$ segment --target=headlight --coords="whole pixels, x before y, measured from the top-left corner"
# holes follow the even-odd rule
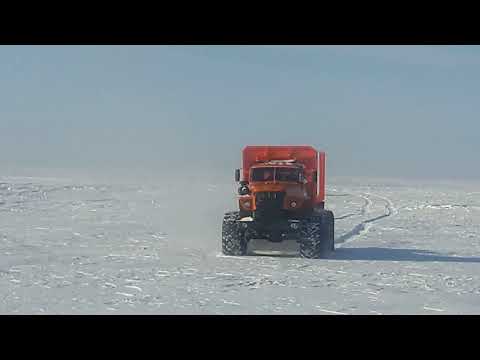
[[[298,205],[297,204],[295,201],[292,201],[290,204],[291,207],[294,208]]]

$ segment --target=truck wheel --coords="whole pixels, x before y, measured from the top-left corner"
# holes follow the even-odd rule
[[[245,240],[244,231],[240,227],[238,223],[240,217],[238,212],[231,212],[224,215],[222,226],[222,250],[223,254],[231,256],[241,256],[246,255],[247,248],[247,244]]]
[[[334,215],[332,211],[326,210],[322,212],[322,226],[321,235],[322,239],[321,244],[321,249],[322,255],[326,255],[331,252],[333,252],[335,248],[334,239]]]
[[[321,213],[312,217],[304,223],[301,242],[300,240],[300,255],[305,258],[322,258],[327,256],[330,252],[334,250],[334,221],[333,212],[329,211],[322,211]]]
[[[334,221],[334,215],[332,211],[328,210],[325,212],[327,213],[328,223],[329,225],[328,236],[330,244],[330,251],[335,251],[335,235],[334,228],[335,230]]]
[[[321,228],[321,225],[319,217],[312,217],[305,221],[302,227],[300,246],[299,248],[301,257],[314,259],[320,257]]]

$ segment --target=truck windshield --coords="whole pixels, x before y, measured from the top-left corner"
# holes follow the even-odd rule
[[[274,178],[277,181],[294,182],[298,182],[299,176],[299,169],[287,168],[283,168],[265,167],[263,168],[256,168],[252,169],[252,173],[251,178],[252,181],[273,181]]]

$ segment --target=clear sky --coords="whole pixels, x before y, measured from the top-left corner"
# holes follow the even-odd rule
[[[301,144],[312,145],[327,152],[329,174],[392,177],[448,177],[480,178],[480,169],[478,165],[480,124],[480,48],[476,46],[0,46],[0,164],[11,172],[28,168],[49,169],[57,168],[90,170],[116,168],[131,169],[140,168],[184,170],[200,168],[230,174],[239,164],[241,148],[248,144]]]

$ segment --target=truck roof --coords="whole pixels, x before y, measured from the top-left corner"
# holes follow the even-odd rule
[[[246,146],[242,152],[242,159],[244,175],[247,177],[249,168],[260,163],[265,166],[266,164],[274,165],[295,166],[292,164],[302,164],[305,169],[312,171],[317,168],[317,161],[318,151],[311,146],[300,146],[296,145],[292,146],[273,146],[268,145],[264,146]]]

